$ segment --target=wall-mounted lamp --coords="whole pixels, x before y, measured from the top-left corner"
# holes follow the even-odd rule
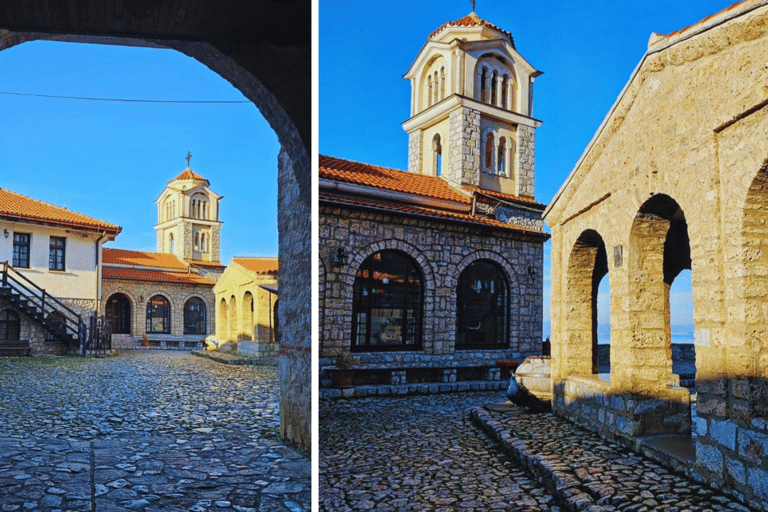
[[[333,266],[338,268],[346,265],[347,259],[347,253],[343,248],[339,247],[332,253],[331,257]]]
[[[537,272],[536,268],[532,266],[529,266],[528,269],[528,274],[531,279],[532,283],[535,280]]]
[[[10,233],[9,232],[7,229],[4,229],[4,236],[6,239],[9,238]]]

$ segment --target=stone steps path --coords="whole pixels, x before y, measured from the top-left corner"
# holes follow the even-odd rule
[[[596,435],[551,414],[536,414],[507,402],[472,408],[471,416],[512,458],[521,464],[563,502],[568,509],[576,511],[669,512],[710,512],[727,511],[748,512],[752,510],[734,499],[693,481],[685,476],[669,471],[653,461],[601,438]]]

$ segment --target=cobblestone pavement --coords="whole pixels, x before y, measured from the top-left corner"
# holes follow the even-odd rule
[[[310,509],[310,460],[278,441],[279,401],[275,367],[225,365],[182,352],[137,351],[106,358],[0,358],[0,423],[0,508],[1,512],[128,510],[153,511],[302,511]]]
[[[526,466],[532,474],[538,475],[561,498],[563,503],[574,510],[642,512],[661,511],[672,512],[737,511],[748,512],[749,509],[727,496],[716,492],[706,486],[694,482],[684,476],[672,473],[653,461],[601,438],[551,414],[535,414],[510,404],[506,411],[478,408],[471,413],[511,456]]]
[[[502,399],[500,392],[486,392],[400,397],[378,397],[320,402],[320,453],[320,510],[337,511],[362,510],[390,511],[455,510],[478,511],[485,510],[556,511],[560,510],[554,497],[500,451],[488,437],[470,421],[468,411],[474,407]]]

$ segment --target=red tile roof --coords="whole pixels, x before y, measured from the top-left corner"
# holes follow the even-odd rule
[[[215,285],[215,281],[203,277],[197,274],[190,274],[182,272],[156,271],[105,267],[102,270],[102,279],[123,280],[149,282],[157,282],[187,284]]]
[[[399,205],[378,201],[331,194],[320,192],[319,197],[320,202],[352,206],[360,206],[384,210],[394,213],[412,214],[422,216],[432,217],[436,219],[443,219],[460,221],[479,225],[483,225],[506,230],[521,231],[549,238],[549,235],[537,230],[521,226],[510,224],[505,222],[490,218],[450,212],[420,207]]]
[[[464,185],[463,187],[469,190],[485,196],[488,196],[505,201],[522,204],[527,206],[536,207],[540,207],[542,210],[547,206],[536,201],[532,198],[508,194],[484,189],[470,185]]]
[[[452,188],[441,178],[429,176],[327,156],[319,155],[319,174],[320,178],[373,187],[391,191],[417,195],[432,199],[445,200],[465,204],[470,204],[469,198],[461,194]]]
[[[44,223],[69,227],[104,231],[114,236],[121,232],[121,227],[57,206],[47,203],[4,189],[0,189],[0,218],[15,220]]]
[[[278,272],[279,268],[278,262],[278,258],[256,257],[236,257],[231,261],[240,265],[250,271],[258,273],[265,273]]]
[[[185,262],[194,266],[206,268],[219,269],[226,269],[225,265],[224,265],[217,261],[211,262],[212,261],[207,261],[188,259],[184,259]]]
[[[146,252],[109,248],[103,248],[103,264],[114,264],[164,268],[173,270],[186,272],[188,266],[172,254]]]
[[[502,29],[501,28],[482,19],[473,12],[468,15],[463,17],[458,20],[451,22],[450,21],[443,24],[429,35],[428,39],[431,39],[438,34],[444,29],[450,26],[484,26],[498,31],[506,35],[511,45],[514,47],[514,43],[513,38],[510,32]]]
[[[718,12],[706,17],[698,22],[666,35],[663,37],[671,37],[675,35],[680,34],[707,21],[712,18],[733,9],[739,5],[744,3],[748,0],[742,0],[735,3]]]
[[[177,180],[198,180],[206,182],[206,184],[209,184],[209,181],[198,174],[191,170],[191,168],[187,168],[180,173],[177,177],[167,183]]]

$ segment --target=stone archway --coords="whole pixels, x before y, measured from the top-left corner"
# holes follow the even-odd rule
[[[230,82],[256,105],[277,135],[281,145],[278,161],[278,214],[281,303],[281,433],[284,440],[309,452],[311,433],[311,287],[307,285],[311,280],[310,210],[311,206],[311,162],[308,149],[311,145],[311,0],[234,0],[223,3],[212,0],[160,0],[156,2],[125,0],[106,9],[104,5],[83,0],[56,1],[44,0],[31,7],[22,0],[8,0],[0,13],[0,50],[28,41],[40,39],[167,47],[175,49],[196,59]]]
[[[677,202],[669,196],[663,194],[652,197],[642,205],[633,223],[630,235],[628,270],[629,283],[628,298],[630,304],[628,312],[632,320],[630,342],[622,347],[621,361],[628,361],[631,371],[627,373],[630,389],[634,392],[654,394],[664,390],[673,383],[670,320],[670,285],[683,269],[691,269],[691,253],[686,219],[683,211]]]
[[[596,231],[589,228],[579,236],[571,251],[567,269],[567,285],[565,311],[566,315],[564,336],[561,351],[556,360],[568,367],[559,369],[562,375],[589,375],[598,373],[597,301],[597,296],[599,283],[608,272],[607,257],[604,240]]]

